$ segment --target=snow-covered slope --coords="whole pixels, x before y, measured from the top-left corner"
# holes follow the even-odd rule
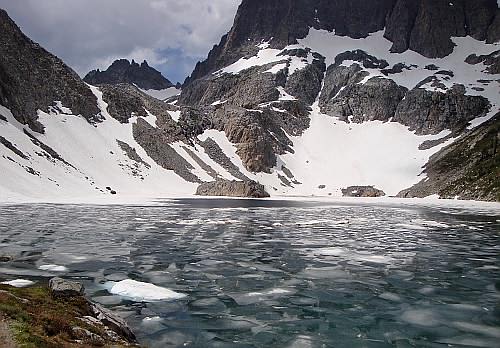
[[[111,195],[111,189],[122,196],[141,197],[165,197],[192,194],[196,190],[196,185],[186,182],[172,172],[165,170],[156,164],[132,138],[132,124],[122,124],[108,115],[100,93],[96,88],[92,88],[99,100],[105,120],[97,126],[91,125],[81,117],[72,115],[70,110],[63,107],[50,113],[39,112],[39,120],[46,128],[46,134],[41,135],[32,131],[26,126],[20,124],[14,119],[8,109],[0,106],[0,114],[6,118],[8,122],[0,120],[0,136],[12,144],[14,151],[5,146],[0,146],[0,169],[2,176],[0,187],[0,200],[39,200],[90,199]],[[135,150],[144,163],[131,160],[119,145],[118,141],[125,143]],[[146,121],[154,123],[154,115]],[[35,143],[27,133],[36,139]],[[41,146],[35,144],[37,139]],[[56,157],[51,150],[55,151]]]
[[[233,60],[185,86],[181,92],[173,87],[162,90],[140,90],[134,87],[109,89],[106,97],[106,87],[83,86],[96,101],[97,121],[76,114],[60,101],[52,100],[52,105],[34,117],[45,132],[38,132],[12,115],[11,110],[0,105],[0,200],[77,201],[104,198],[122,199],[185,196],[193,195],[200,183],[218,180],[254,180],[264,184],[270,194],[276,196],[342,196],[342,189],[351,186],[373,186],[393,196],[427,178],[423,168],[432,156],[455,141],[470,129],[480,126],[500,111],[500,74],[492,72],[500,45],[466,37],[451,38],[456,46],[451,54],[443,58],[428,58],[415,52],[391,53],[392,42],[384,38],[384,30],[374,32],[360,39],[337,35],[332,31],[309,28],[309,34],[292,45],[278,47],[268,38],[256,43],[250,40],[244,57]],[[177,95],[175,102],[162,103],[167,99]]]

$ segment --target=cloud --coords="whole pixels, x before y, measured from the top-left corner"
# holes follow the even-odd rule
[[[196,62],[205,58],[208,52],[214,44],[219,42],[221,36],[230,29],[238,6],[241,0],[61,0],[26,0],[20,1],[0,0],[0,7],[5,9],[27,35],[61,58],[81,75],[95,68],[105,69],[116,58],[127,58],[139,61],[146,60],[173,81],[182,81],[192,70]]]

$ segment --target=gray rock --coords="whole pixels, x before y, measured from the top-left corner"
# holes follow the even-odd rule
[[[500,7],[496,12],[495,17],[492,22],[488,30],[487,37],[487,43],[492,43],[499,42],[500,40]]]
[[[486,39],[490,42],[497,42],[500,38],[500,11],[495,0],[456,0],[451,7],[449,1],[441,0],[333,0],[329,1],[317,0],[284,1],[280,0],[257,1],[243,0],[239,8],[232,28],[210,52],[206,60],[197,64],[191,76],[186,79],[185,86],[223,67],[255,53],[257,44],[269,40],[272,48],[283,48],[308,35],[310,27],[331,31],[335,30],[336,34],[356,38],[366,37],[370,33],[385,29],[385,37],[394,43],[391,51],[400,53],[410,49],[430,58],[443,57],[451,53],[454,46],[451,37],[470,35],[479,40]]]
[[[151,89],[156,90],[166,89],[175,86],[157,70],[149,66],[147,62],[145,61],[139,65],[133,59],[130,63],[127,59],[120,59],[115,61],[105,71],[93,70],[86,75],[83,80],[88,83],[93,85],[108,84],[115,84],[126,83],[137,86],[140,88],[147,90]]]
[[[298,39],[306,37],[310,27],[332,31],[333,29],[339,35],[357,38],[365,37],[370,33],[383,29],[385,25],[385,19],[393,4],[394,0],[373,0],[369,2],[362,0],[337,0],[333,1],[305,0],[285,2],[281,0],[260,1],[244,0],[239,7],[233,26],[228,34],[223,37],[218,45],[214,46],[207,59],[203,62],[198,63],[191,76],[187,78],[184,85],[186,86],[210,73],[230,64],[247,55],[255,53],[255,45],[259,44],[264,40],[270,40],[272,48],[283,48],[289,44],[294,44]]]
[[[321,111],[328,114],[329,112],[329,105],[338,95],[342,88],[343,88],[357,84],[363,80],[368,74],[357,64],[353,64],[348,67],[332,64],[327,69],[323,88],[320,95],[319,104]]]
[[[430,58],[445,57],[453,51],[454,45],[450,37],[470,35],[479,40],[489,39],[492,43],[498,40],[498,30],[495,26],[494,20],[498,8],[495,0],[466,0],[454,1],[452,7],[449,1],[423,0],[397,0],[387,19],[385,37],[393,42],[392,52],[400,53],[410,49]]]
[[[433,92],[422,89],[414,89],[407,93],[404,100],[399,103],[393,121],[408,126],[410,130],[415,131],[419,134],[437,134],[446,129],[457,131],[463,129],[472,120],[478,117],[484,116],[489,110],[490,106],[489,102],[486,98],[479,96],[471,96],[465,95],[465,89],[463,85],[456,85],[445,93]]]
[[[117,333],[120,337],[124,338],[129,342],[136,342],[136,337],[125,321],[120,317],[98,304],[90,302],[90,308],[95,318],[96,318],[103,324],[108,327],[113,331]]]
[[[44,127],[38,120],[37,109],[47,112],[55,106],[54,101],[60,101],[64,107],[70,108],[75,115],[80,115],[91,123],[96,123],[102,120],[96,98],[92,92],[73,70],[64,64],[60,59],[53,55],[25,36],[4,10],[0,9],[0,104],[10,109],[14,117],[20,122],[27,125],[36,132],[44,132]]]
[[[500,202],[500,153],[500,113],[497,113],[493,118],[471,131],[466,132],[460,138],[431,157],[424,169],[427,178],[412,187],[399,192],[398,197],[408,198],[413,197],[426,197],[430,195],[438,194],[441,198],[476,200],[496,201]]]
[[[246,181],[250,179],[243,174],[242,174],[238,167],[230,160],[216,142],[210,138],[202,142],[200,140],[199,144],[203,147],[205,151],[212,160],[219,164],[231,174],[231,175],[240,180]]]
[[[0,263],[4,263],[12,261],[14,258],[12,256],[8,255],[0,255]]]
[[[324,57],[319,56],[313,60],[313,63],[289,76],[285,85],[285,90],[291,95],[303,101],[309,105],[313,104],[321,90],[323,78],[326,68],[324,61]]]
[[[130,159],[138,164],[140,164],[146,167],[146,168],[150,168],[150,165],[143,160],[137,152],[135,148],[133,148],[128,144],[119,140],[115,140],[117,141],[117,143],[127,156]]]
[[[28,156],[25,154],[20,150],[17,147],[4,137],[0,136],[0,144],[1,144],[18,156],[24,159],[28,159]]]
[[[474,65],[481,63],[487,66],[485,72],[492,74],[500,74],[500,49],[488,55],[483,55],[477,56],[476,54],[472,54],[467,57],[465,61],[466,63]]]
[[[160,128],[156,128],[152,126],[146,121],[141,118],[133,126],[133,134],[134,138],[137,142],[156,163],[165,169],[172,170],[178,175],[187,181],[196,183],[200,182],[199,178],[190,171],[194,168],[169,145],[172,141],[172,135]]]
[[[342,120],[347,121],[350,116],[352,116],[352,122],[359,123],[376,120],[387,121],[393,117],[399,104],[404,97],[407,91],[405,87],[399,86],[392,80],[383,78],[375,77],[362,84],[357,83],[348,85],[332,99],[328,101],[322,99],[320,105],[324,113],[338,117]]]
[[[269,194],[265,190],[264,186],[254,181],[230,181],[221,179],[216,181],[201,184],[197,190],[196,195],[205,196],[217,196],[238,197],[261,198],[269,197]]]
[[[392,68],[388,69],[390,68],[382,69],[381,71],[384,75],[389,76],[387,75],[397,74],[403,72],[403,70],[411,70],[412,67],[407,65],[403,63],[396,63],[398,64],[394,64]]]
[[[389,65],[387,61],[379,59],[373,56],[368,54],[364,51],[360,49],[356,50],[348,51],[341,53],[335,57],[335,65],[340,66],[344,61],[349,60],[359,62],[364,68],[371,69],[386,69]]]
[[[86,343],[87,344],[89,344],[97,346],[104,346],[105,342],[105,340],[100,336],[86,329],[76,326],[71,328],[71,332],[72,336],[73,337]]]
[[[341,190],[344,197],[380,197],[385,196],[385,193],[381,190],[374,188],[376,187],[370,186],[351,186]]]
[[[85,288],[84,288],[83,284],[76,282],[67,280],[57,277],[49,279],[49,288],[53,297],[75,297],[82,296],[84,292]]]

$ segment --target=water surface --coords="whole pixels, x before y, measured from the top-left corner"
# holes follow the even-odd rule
[[[85,283],[87,296],[121,314],[135,331],[141,343],[150,347],[500,347],[500,211],[485,212],[451,208],[365,204],[342,204],[241,200],[178,200],[161,202],[152,206],[34,205],[0,205],[0,255],[13,255],[14,261],[0,264],[0,281],[20,278],[43,282],[55,275],[76,279]],[[181,300],[144,303],[110,294],[109,289],[114,283],[126,279],[132,279],[161,286],[188,295]],[[67,267],[54,271],[40,270],[39,266],[52,264]]]

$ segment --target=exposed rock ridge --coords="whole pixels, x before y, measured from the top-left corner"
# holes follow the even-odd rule
[[[4,10],[0,9],[0,104],[10,109],[13,115],[20,123],[29,125],[32,130],[43,133],[44,127],[38,120],[37,110],[48,112],[58,101],[65,107],[71,109],[73,114],[82,116],[92,123],[99,122],[101,117],[96,98],[88,87],[71,68],[66,65],[59,59],[25,36]]]
[[[84,78],[84,81],[92,85],[105,84],[112,84],[127,83],[135,85],[146,90],[160,90],[169,88],[175,86],[157,70],[149,66],[146,61],[140,64],[136,63],[133,59],[130,63],[127,59],[120,59],[115,61],[104,71],[100,71],[99,69],[90,71]]]
[[[283,48],[308,35],[309,28],[313,28],[334,31],[338,35],[356,38],[366,37],[368,34],[385,29],[385,37],[394,43],[392,48],[392,52],[403,52],[410,49],[430,58],[445,57],[453,51],[452,37],[469,35],[479,40],[485,40],[490,43],[500,41],[500,11],[496,0],[456,0],[452,2],[445,0],[311,0],[244,0],[239,8],[232,28],[210,52],[206,60],[197,64],[191,76],[186,79],[185,85],[234,62],[240,58],[255,53],[255,45],[265,41],[270,41],[272,47]]]

